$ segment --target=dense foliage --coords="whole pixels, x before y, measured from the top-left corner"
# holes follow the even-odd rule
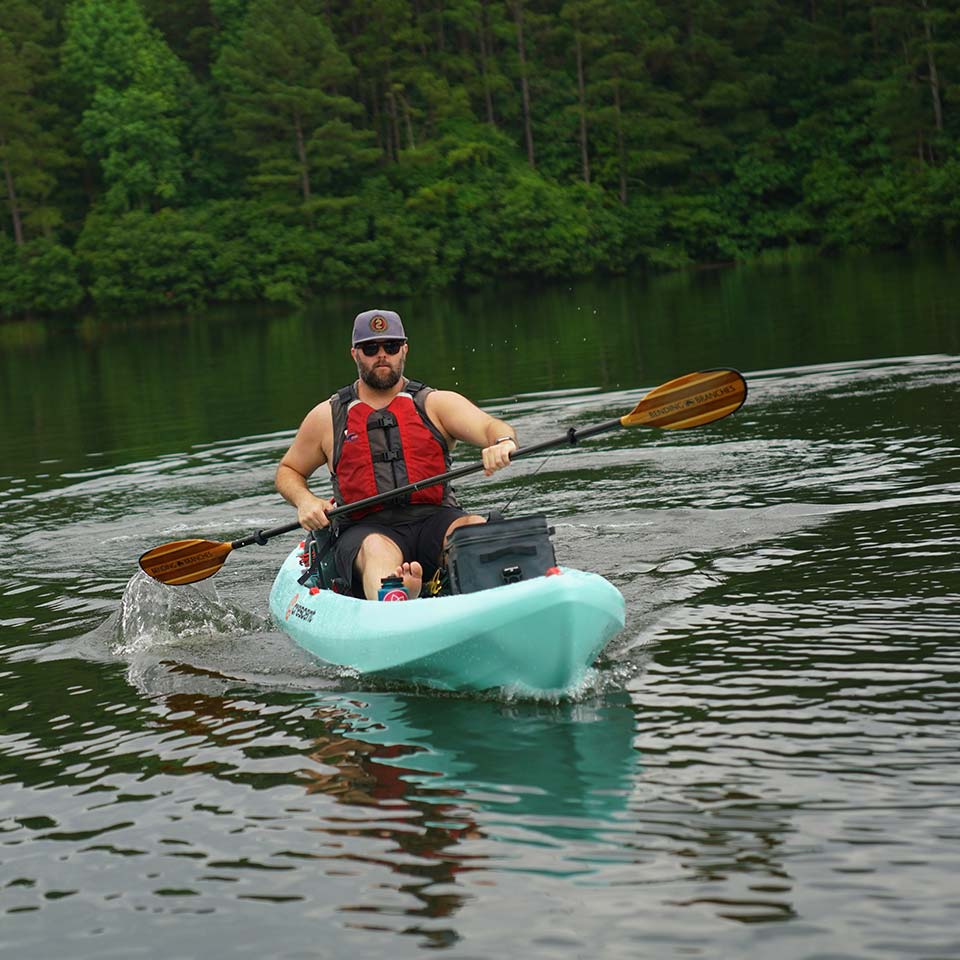
[[[111,310],[263,299],[292,302],[330,290],[397,293],[515,276],[553,277],[754,257],[778,250],[892,246],[957,233],[960,220],[960,0],[387,0],[4,0],[0,7],[0,313],[71,310],[88,299]]]

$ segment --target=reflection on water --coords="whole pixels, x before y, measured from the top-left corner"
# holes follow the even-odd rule
[[[335,730],[365,747],[361,750],[392,770],[385,781],[401,780],[422,797],[482,794],[485,805],[517,815],[544,818],[540,826],[549,833],[549,820],[569,815],[587,822],[594,815],[604,820],[625,807],[636,759],[632,749],[633,719],[629,698],[623,693],[600,702],[551,706],[497,703],[449,697],[438,711],[436,698],[370,693],[356,699],[322,698],[321,715],[329,716]]]
[[[471,700],[447,699],[441,712],[432,699],[380,693],[354,699],[322,698],[317,710],[328,731],[318,739],[309,757],[317,766],[306,771],[310,792],[322,792],[352,809],[321,830],[336,842],[340,837],[391,837],[390,864],[402,888],[411,883],[426,917],[448,917],[465,904],[466,891],[457,892],[458,874],[489,869],[491,856],[472,848],[492,838],[519,840],[518,833],[529,834],[524,842],[563,848],[571,842],[603,850],[603,836],[626,811],[636,765],[632,744],[633,716],[627,696],[602,704],[541,708],[525,705],[500,706]],[[538,869],[568,875],[594,872],[589,860],[551,865],[545,858]],[[319,855],[338,862],[338,869],[367,856],[342,843],[346,850]],[[351,904],[342,909],[380,911],[369,904]],[[433,932],[454,937],[454,930]]]
[[[170,665],[183,689],[133,710],[120,709],[90,737],[79,714],[67,709],[49,731],[24,740],[5,756],[34,764],[40,777],[27,778],[39,792],[35,809],[10,819],[4,841],[8,848],[29,842],[67,854],[5,871],[12,912],[47,911],[82,892],[90,871],[115,865],[94,896],[127,908],[200,915],[227,910],[232,900],[317,907],[357,917],[343,921],[346,927],[417,935],[424,944],[456,941],[456,928],[445,922],[474,899],[473,883],[497,885],[474,875],[504,868],[497,846],[520,844],[541,852],[510,869],[563,877],[591,877],[617,849],[610,835],[625,817],[637,767],[633,712],[626,694],[590,705],[542,706],[445,698],[438,712],[436,698],[410,694],[288,696],[270,706],[245,697],[188,692],[206,681],[199,671]],[[73,798],[69,806],[42,797],[45,783]],[[393,891],[394,907],[384,904],[385,891]],[[75,688],[74,695],[90,697],[94,691]],[[83,760],[96,749],[95,765]],[[364,882],[339,884],[345,877]]]

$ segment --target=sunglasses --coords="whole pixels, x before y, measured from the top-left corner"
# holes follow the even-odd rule
[[[369,341],[358,344],[354,347],[361,351],[363,355],[369,358],[376,356],[382,347],[386,354],[392,356],[398,354],[406,341],[402,340],[387,340],[385,341]]]

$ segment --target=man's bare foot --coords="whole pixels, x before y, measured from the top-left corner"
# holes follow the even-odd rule
[[[404,586],[411,600],[419,597],[422,586],[423,569],[421,564],[416,561],[411,562],[405,562],[398,566],[394,575],[402,578]]]

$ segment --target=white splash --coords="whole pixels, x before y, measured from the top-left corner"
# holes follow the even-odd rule
[[[164,647],[178,647],[260,631],[270,627],[267,620],[221,599],[215,588],[208,581],[200,585],[169,587],[159,583],[142,572],[138,572],[128,582],[121,600],[117,623],[114,653],[123,656]]]

